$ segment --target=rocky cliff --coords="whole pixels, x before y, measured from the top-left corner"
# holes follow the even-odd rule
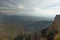
[[[50,26],[49,25],[48,31],[50,31],[57,30],[60,34],[60,15],[56,15],[55,19],[54,20]]]

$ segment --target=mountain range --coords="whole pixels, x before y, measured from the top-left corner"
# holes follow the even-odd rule
[[[50,18],[39,17],[27,16],[23,16],[13,15],[9,15],[1,13],[0,14],[0,24],[10,24],[19,25],[23,25],[26,32],[27,31],[37,31],[42,29],[48,26],[52,21],[52,19]],[[38,28],[37,29],[37,30],[34,29]]]

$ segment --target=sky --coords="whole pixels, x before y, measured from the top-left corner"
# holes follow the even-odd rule
[[[44,17],[48,17],[53,18],[57,15],[55,14],[60,14],[60,0],[0,0],[0,13],[5,13],[11,15],[24,15],[33,16]]]

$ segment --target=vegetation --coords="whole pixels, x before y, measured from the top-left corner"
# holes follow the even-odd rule
[[[60,34],[56,34],[56,37],[55,35],[54,40],[60,40]]]
[[[12,40],[18,35],[22,32],[24,31],[21,25],[17,25],[9,24],[5,25],[7,24],[3,25],[1,23],[0,28],[0,39],[3,40]]]

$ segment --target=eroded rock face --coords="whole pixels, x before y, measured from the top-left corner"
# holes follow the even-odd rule
[[[52,31],[55,30],[59,32],[60,34],[60,15],[56,15],[56,16],[52,24],[49,26],[48,31]]]
[[[60,15],[56,15],[54,22],[55,29],[59,32],[60,32]]]
[[[54,20],[51,25],[49,25],[48,29],[47,29],[45,34],[44,34],[47,40],[53,40],[55,35],[58,33],[60,33],[60,15],[56,15],[55,19]],[[45,30],[44,29],[44,31],[45,31]]]

